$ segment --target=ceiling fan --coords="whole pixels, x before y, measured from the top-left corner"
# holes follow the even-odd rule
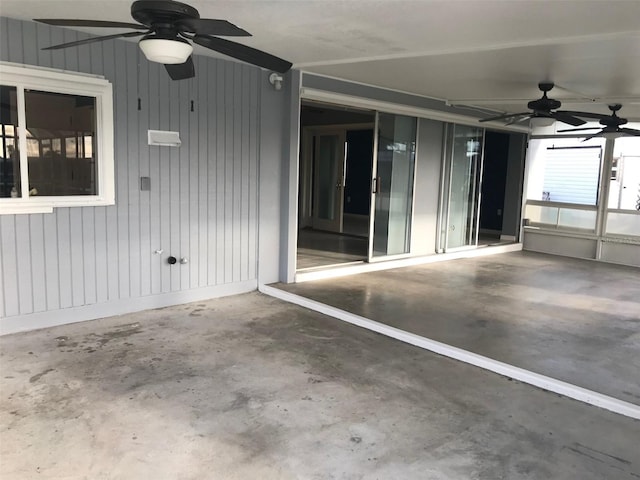
[[[55,26],[70,27],[127,28],[135,31],[97,37],[47,47],[43,50],[55,50],[118,38],[144,36],[138,44],[146,58],[150,61],[164,64],[168,73],[173,80],[189,79],[195,76],[194,64],[191,55],[193,48],[190,41],[207,48],[248,63],[281,73],[288,71],[293,66],[290,62],[256,49],[218,37],[223,36],[252,36],[248,32],[225,20],[200,18],[199,12],[191,6],[171,0],[140,0],[132,2],[131,15],[138,23],[118,22],[95,20],[57,19],[34,19],[34,21]]]
[[[622,136],[640,136],[640,130],[628,128],[620,128],[627,123],[627,119],[622,118],[617,115],[617,112],[622,108],[622,104],[612,104],[607,106],[612,113],[613,114],[606,116],[601,116],[599,122],[600,124],[604,126],[600,131],[587,137],[582,141],[585,141],[595,137],[616,138]],[[592,130],[599,127],[586,127],[583,128],[558,130],[558,132],[571,132],[588,130]]]
[[[579,126],[587,123],[578,116],[594,117],[593,114],[572,111],[558,110],[561,106],[561,102],[548,97],[547,94],[554,86],[554,82],[541,82],[537,85],[543,93],[542,98],[528,102],[527,106],[532,111],[512,114],[507,113],[478,120],[484,122],[499,120],[509,120],[509,124],[519,123],[532,119],[548,119],[551,123],[556,120],[574,126]]]

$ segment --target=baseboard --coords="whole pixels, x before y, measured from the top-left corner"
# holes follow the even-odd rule
[[[159,308],[249,292],[257,289],[257,279],[247,281],[220,285],[194,289],[113,301],[108,302],[17,316],[0,319],[0,335],[4,335],[97,319],[112,316],[136,312],[149,309]]]

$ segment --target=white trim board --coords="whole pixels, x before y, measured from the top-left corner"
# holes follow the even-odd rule
[[[15,333],[63,325],[102,318],[136,312],[144,310],[172,306],[249,292],[257,289],[257,279],[247,281],[220,285],[189,290],[172,292],[135,298],[124,299],[108,302],[23,315],[0,319],[0,336]]]
[[[301,296],[266,285],[259,285],[258,289],[262,293],[303,307],[409,344],[507,377],[601,408],[635,419],[640,419],[640,406],[596,392],[556,379],[527,370],[424,337],[363,317]]]
[[[297,272],[295,276],[295,283],[300,283],[304,282],[330,278],[334,278],[368,272],[378,271],[439,262],[465,258],[469,258],[497,254],[519,251],[523,249],[522,243],[516,243],[514,244],[480,247],[456,252],[430,255],[369,263],[363,262],[349,265],[345,264],[339,265],[329,266],[325,269],[319,270]]]

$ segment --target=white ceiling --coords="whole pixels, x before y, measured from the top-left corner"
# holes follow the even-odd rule
[[[623,103],[621,116],[640,121],[640,0],[284,0],[188,0],[189,4],[197,8],[202,17],[226,19],[252,33],[254,37],[236,40],[292,61],[295,68],[307,71],[500,111],[526,111],[526,101],[540,97],[537,82],[551,79],[557,84],[551,96],[563,101],[563,109],[607,112],[606,103]],[[130,21],[130,0],[0,0],[0,15],[21,19],[44,18],[82,18]],[[109,34],[113,31],[82,29],[90,33]],[[210,53],[198,46],[196,53]]]

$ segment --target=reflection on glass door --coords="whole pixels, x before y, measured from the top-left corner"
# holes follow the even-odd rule
[[[416,146],[416,135],[417,123],[415,118],[391,114],[379,113],[377,120],[377,156],[374,170],[372,208],[371,218],[373,235],[370,235],[370,245],[369,258],[410,253],[410,241]]]
[[[344,187],[345,151],[345,135],[344,131],[321,133],[314,135],[314,163],[313,228],[329,231],[338,232],[342,231]]]
[[[447,211],[443,234],[445,252],[457,248],[477,245],[480,196],[480,183],[482,172],[483,128],[460,125],[451,125],[448,140],[449,161],[445,163],[448,182]]]

